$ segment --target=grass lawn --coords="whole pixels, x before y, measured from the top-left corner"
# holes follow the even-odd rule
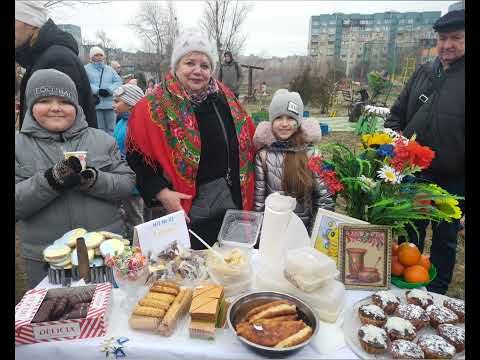
[[[465,263],[465,238],[459,235],[456,264],[454,271],[454,275],[447,295],[458,298],[464,299],[465,275],[464,263]],[[16,271],[15,278],[15,292],[16,304],[20,300],[24,293],[27,289],[26,284],[26,276],[23,267],[23,263],[19,255],[20,254],[19,249],[20,240],[16,235],[16,251],[15,255],[16,261],[15,267]],[[358,137],[353,134],[353,132],[334,132],[329,135],[324,137],[322,140],[323,143],[334,142],[340,142],[351,148],[358,148]],[[429,254],[431,242],[431,230],[428,228],[425,249],[425,254]]]

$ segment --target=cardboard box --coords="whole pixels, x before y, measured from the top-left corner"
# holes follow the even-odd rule
[[[31,322],[48,292],[50,289],[34,289],[27,291],[20,303],[15,306],[15,344],[17,345],[66,340],[81,339],[96,337],[105,336],[107,329],[107,316],[111,301],[112,285],[109,283],[99,283],[96,287],[86,318],[52,321],[48,322],[32,323]],[[68,287],[64,289],[68,292]]]

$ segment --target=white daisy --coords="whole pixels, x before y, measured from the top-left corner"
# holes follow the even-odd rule
[[[402,139],[407,145],[409,140],[409,139],[405,137],[396,131],[393,130],[389,128],[384,128],[383,131],[385,133],[391,137],[394,141],[394,142],[400,139]]]
[[[379,177],[388,183],[397,184],[401,182],[403,178],[403,175],[402,175],[396,170],[394,168],[387,165],[384,165],[377,173]]]

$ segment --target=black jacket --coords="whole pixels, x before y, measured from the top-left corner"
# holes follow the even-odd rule
[[[27,83],[31,76],[36,70],[53,68],[66,74],[71,78],[76,85],[79,99],[79,103],[85,114],[88,126],[97,128],[97,124],[95,108],[91,91],[89,80],[83,65],[78,55],[78,45],[72,35],[59,29],[50,18],[41,28],[34,44],[30,46],[29,41],[24,45],[16,50],[15,55],[16,60],[22,67],[26,68],[20,87],[20,128],[23,122],[24,114],[26,107],[25,91]]]
[[[229,156],[232,183],[231,194],[237,208],[242,208],[239,168],[239,146],[232,116],[226,98],[219,92],[210,96],[199,106],[194,109],[198,125],[201,142],[201,155],[196,180],[197,186],[225,176],[227,168],[227,150],[222,129],[215,112],[213,105],[214,102],[223,121],[229,144],[230,151]],[[155,198],[155,195],[167,186],[172,190],[172,186],[159,169],[157,172],[145,164],[142,154],[135,151],[127,152],[127,162],[136,174],[137,184],[139,191],[148,207],[162,206]],[[212,246],[215,242],[223,221],[223,215],[195,225],[190,224],[191,229]],[[200,250],[206,247],[191,235],[190,240],[192,249]]]
[[[438,58],[432,62],[420,66],[411,77],[391,109],[391,112],[385,123],[385,127],[403,131],[405,137],[410,137],[415,133],[419,144],[429,146],[435,152],[435,156],[430,167],[424,171],[422,175],[427,178],[437,178],[456,179],[465,177],[465,66],[463,58],[451,65],[448,70],[444,71]],[[422,94],[427,95],[429,100],[424,103],[418,99]]]

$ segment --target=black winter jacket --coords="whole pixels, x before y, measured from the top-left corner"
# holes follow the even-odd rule
[[[242,209],[242,201],[239,176],[239,157],[238,142],[231,113],[224,95],[220,93],[210,95],[200,106],[194,109],[200,134],[201,142],[201,156],[196,179],[196,183],[197,187],[202,184],[225,176],[227,167],[226,147],[223,133],[213,108],[212,102],[215,102],[219,112],[224,121],[225,128],[229,142],[232,185],[232,196],[237,206]],[[137,177],[137,184],[139,191],[148,207],[153,207],[161,205],[155,198],[156,194],[167,187],[172,188],[170,182],[163,175],[160,170],[154,170],[150,167],[146,165],[143,159],[143,155],[136,151],[127,151],[126,157],[129,165],[134,171]]]
[[[435,151],[435,157],[430,167],[422,172],[425,178],[442,178],[449,179],[465,177],[465,67],[464,58],[457,61],[444,71],[438,58],[431,62],[427,63],[419,67],[412,76],[402,91],[392,108],[390,114],[385,123],[385,127],[403,131],[405,137],[411,137],[415,132],[417,140],[421,145],[428,146]],[[427,103],[422,103],[419,98],[423,93],[429,97]],[[438,89],[432,92],[435,81]]]
[[[36,70],[53,68],[66,74],[71,78],[76,85],[79,99],[79,103],[84,112],[88,126],[97,128],[96,113],[88,77],[79,56],[78,45],[72,35],[59,29],[50,18],[41,28],[35,43],[31,47],[29,41],[24,45],[16,50],[15,55],[16,61],[27,70],[22,79],[20,87],[20,127],[22,125],[26,108],[25,92],[27,83],[31,76]]]

